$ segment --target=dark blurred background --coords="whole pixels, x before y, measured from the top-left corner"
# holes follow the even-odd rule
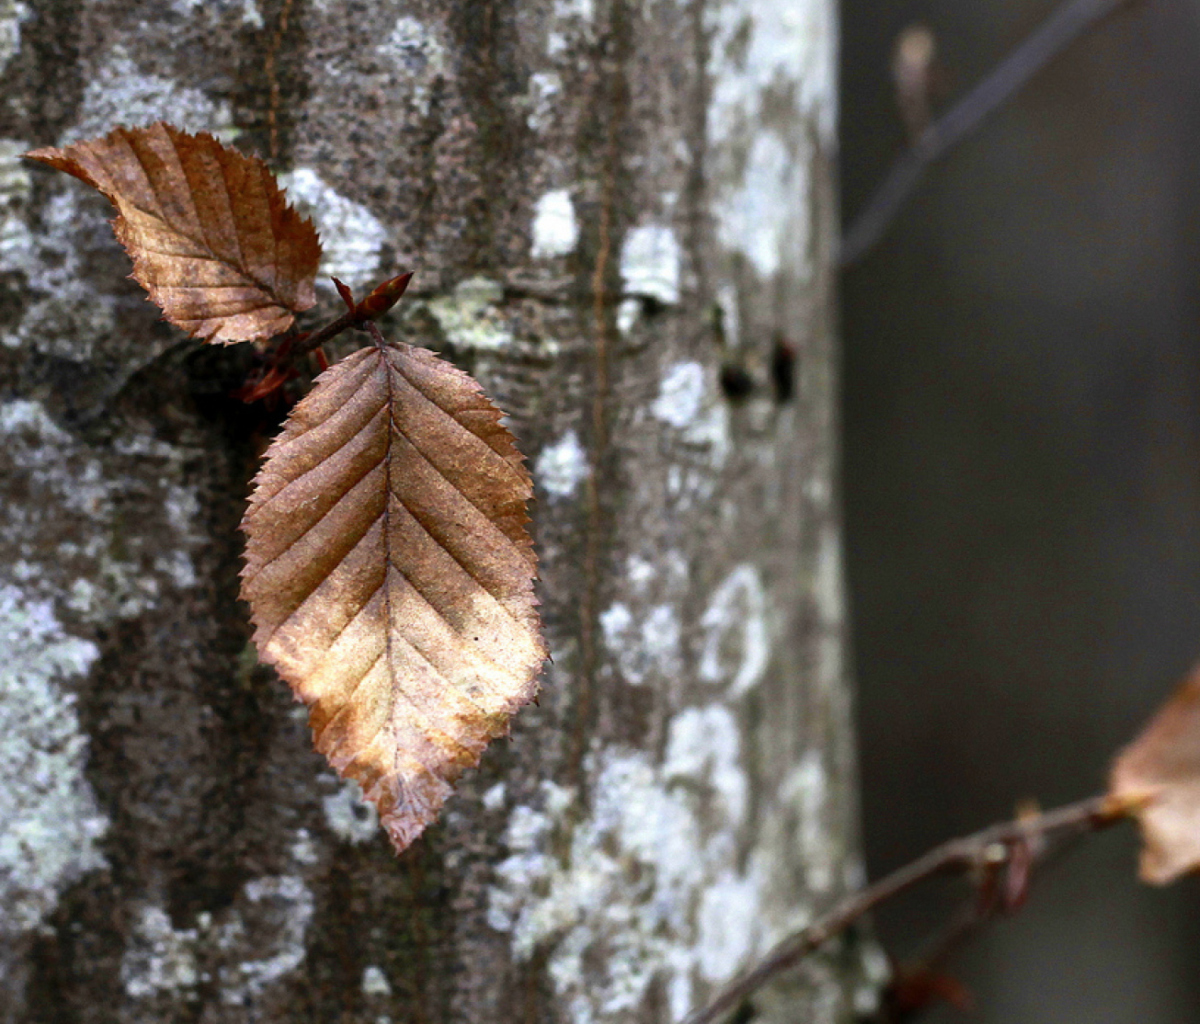
[[[1016,799],[1033,796],[1047,808],[1098,792],[1114,751],[1129,740],[1200,654],[1200,4],[1192,0],[1139,0],[1112,16],[1066,51],[929,173],[879,245],[842,278],[846,543],[854,627],[868,867],[875,878],[944,839],[1012,815]],[[1200,1023],[1200,887],[1194,879],[1157,891],[1135,882],[1136,836],[1125,828],[1093,838],[1037,880],[1025,911],[989,929],[954,961],[953,971],[976,996],[975,1015],[942,1009],[924,1019],[1015,1024]],[[1054,0],[845,0],[842,6],[842,121],[843,217],[852,220],[906,143],[890,71],[893,43],[906,26],[923,23],[935,33],[947,100],[971,86],[1056,8]],[[911,953],[949,904],[924,893],[877,916],[880,935],[897,954]]]

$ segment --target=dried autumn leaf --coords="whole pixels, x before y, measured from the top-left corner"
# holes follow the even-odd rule
[[[314,226],[289,206],[273,175],[261,161],[225,146],[209,134],[192,135],[160,122],[144,128],[118,128],[102,138],[28,152],[26,156],[76,176],[101,191],[118,209],[113,231],[134,262],[133,276],[163,310],[167,319],[197,338],[224,343],[265,339],[289,329],[296,314],[312,306],[320,245]]]
[[[1200,869],[1200,668],[1196,669],[1166,702],[1136,740],[1117,757],[1112,770],[1109,795],[1116,807],[1127,808],[1139,821],[1144,836],[1140,872],[1143,881],[1164,885],[1189,872]]]
[[[509,717],[536,694],[535,678],[545,657],[533,590],[537,562],[526,528],[531,481],[513,439],[474,379],[424,350],[392,345],[363,349],[327,370],[293,411],[258,475],[242,526],[248,537],[242,594],[251,606],[258,649],[309,707],[314,743],[340,774],[357,780],[379,813],[397,851],[403,850],[434,820],[462,769],[476,764],[489,740],[506,732]]]

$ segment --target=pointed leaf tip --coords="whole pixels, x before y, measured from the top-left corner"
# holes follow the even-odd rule
[[[545,653],[534,595],[536,560],[526,526],[532,483],[512,437],[474,379],[422,349],[390,346],[360,350],[321,374],[312,392],[295,407],[257,475],[243,526],[247,540],[242,596],[251,606],[258,649],[309,707],[315,744],[340,774],[355,779],[375,804],[397,852],[406,848],[437,816],[461,770],[476,764],[489,741],[507,732],[510,715],[533,698]]]
[[[224,145],[210,134],[192,135],[161,122],[139,128],[118,127],[102,138],[31,151],[25,156],[78,177],[104,194],[115,206],[114,232],[134,262],[133,276],[162,309],[167,319],[196,338],[224,343],[265,339],[289,329],[296,315],[315,303],[314,281],[321,250],[314,226],[291,207],[265,163]]]

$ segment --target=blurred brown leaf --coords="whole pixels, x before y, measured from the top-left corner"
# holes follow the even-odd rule
[[[320,245],[314,226],[288,205],[272,174],[261,161],[225,146],[209,134],[191,135],[161,122],[142,128],[117,128],[102,138],[28,152],[26,156],[72,174],[101,191],[118,210],[112,227],[134,262],[133,275],[175,325],[204,340],[224,343],[265,339],[289,329],[296,313],[312,307]]]
[[[912,24],[903,29],[894,43],[892,61],[892,72],[898,107],[908,133],[910,142],[915,142],[929,126],[932,120],[933,81],[937,57],[937,42],[934,33],[926,25]]]
[[[951,976],[926,966],[898,969],[882,994],[882,1018],[892,1024],[900,1024],[923,1015],[941,1001],[960,1011],[966,1012],[974,1009],[974,1001],[969,990]]]
[[[248,538],[242,592],[252,609],[257,648],[309,707],[315,744],[340,774],[357,780],[375,805],[397,851],[405,849],[436,817],[460,771],[476,764],[489,740],[507,732],[509,717],[536,694],[535,680],[545,656],[533,594],[536,560],[526,528],[531,479],[501,416],[471,377],[420,348],[392,346],[362,349],[326,371],[293,411],[257,477],[243,525]]]
[[[1200,667],[1173,694],[1135,741],[1118,756],[1113,767],[1108,795],[1117,807],[1126,808],[1139,819],[1144,841],[1140,867],[1141,879],[1154,884],[1165,884],[1200,867]]]

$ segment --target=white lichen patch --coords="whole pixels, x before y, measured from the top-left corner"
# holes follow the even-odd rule
[[[784,266],[805,267],[811,244],[811,219],[807,212],[811,181],[811,151],[804,141],[790,150],[775,133],[763,131],[756,136],[750,146],[740,183],[724,191],[715,199],[714,208],[718,240],[725,248],[744,254],[762,277],[771,277]],[[794,211],[790,216],[780,211]]]
[[[199,583],[194,562],[186,551],[180,550],[174,550],[166,554],[155,557],[152,564],[157,574],[170,580],[173,586],[178,589],[190,589],[196,587]]]
[[[731,0],[712,8],[710,72],[713,88],[708,110],[708,134],[714,145],[711,173],[718,238],[726,249],[744,255],[760,275],[767,278],[787,267],[801,274],[811,274],[810,245],[812,226],[810,191],[814,133],[832,146],[836,114],[834,10],[832,0]],[[790,99],[793,110],[784,121],[778,115],[781,98]]]
[[[624,290],[627,294],[654,299],[665,305],[673,305],[679,302],[682,260],[682,250],[675,233],[669,226],[651,223],[639,226],[630,230],[623,241],[619,264]]]
[[[439,297],[429,302],[428,307],[451,343],[466,348],[489,350],[499,349],[511,345],[514,339],[506,319],[498,307],[503,300],[503,287],[497,282],[481,276],[460,282],[451,295]]]
[[[737,696],[745,693],[759,683],[765,674],[770,658],[770,633],[767,618],[766,596],[757,566],[746,563],[734,568],[714,592],[700,621],[705,633],[699,669],[700,678],[711,683],[729,682],[731,694]]]
[[[19,0],[0,0],[0,72],[2,72],[11,59],[20,51],[22,23],[31,17],[31,11],[27,5]]]
[[[384,971],[376,965],[368,965],[363,972],[361,984],[362,993],[369,997],[386,997],[391,995],[392,989]]]
[[[234,1006],[251,1005],[267,988],[289,976],[305,959],[305,939],[316,905],[312,894],[301,876],[284,875],[253,878],[242,887],[233,904],[216,915],[203,911],[187,926],[176,928],[164,909],[149,903],[141,907],[122,959],[121,980],[127,994],[136,999],[148,999],[157,995],[191,989],[218,978],[221,1002]]]
[[[552,17],[549,21],[550,27],[546,37],[546,54],[553,59],[561,59],[571,46],[572,42],[585,42],[593,38],[594,0],[553,0]]]
[[[842,547],[836,526],[832,522],[822,529],[813,592],[821,624],[834,627],[842,622],[844,607],[844,589],[842,563]]]
[[[233,922],[229,935],[235,938],[243,934],[272,937],[266,948],[255,949],[260,955],[221,969],[222,1001],[228,1004],[244,1005],[270,985],[297,969],[305,959],[305,936],[315,908],[314,898],[303,879],[297,876],[278,876],[254,879],[244,885],[244,899],[239,906],[241,917]]]
[[[296,829],[289,851],[294,861],[302,867],[310,867],[319,863],[319,855],[310,832],[304,828]]]
[[[853,1004],[856,1015],[863,1019],[875,1016],[878,1012],[881,993],[892,978],[892,963],[883,949],[875,942],[864,942],[860,959],[863,980],[855,988],[853,995]]]
[[[579,237],[579,227],[569,189],[556,189],[542,195],[536,203],[532,231],[532,254],[534,258],[552,258],[567,255],[574,249]]]
[[[718,144],[746,131],[749,126],[762,123],[763,108],[772,93],[792,96],[799,118],[815,117],[825,138],[832,140],[836,123],[836,13],[832,0],[729,0],[708,8],[712,32],[710,70],[714,86],[708,109],[708,136]]]
[[[739,762],[741,740],[737,719],[727,706],[715,704],[702,707],[686,708],[674,717],[670,724],[663,773],[668,780],[707,779],[715,794],[715,806],[725,821],[735,828],[745,820],[748,797],[748,779]]]
[[[106,134],[116,125],[143,125],[162,120],[189,132],[207,131],[227,139],[232,136],[233,120],[230,104],[225,100],[215,101],[202,91],[140,69],[122,48],[114,47],[99,64],[89,71],[78,121],[60,136],[59,145]]]
[[[241,24],[260,29],[264,27],[264,20],[257,0],[172,0],[172,5],[177,11],[185,16],[191,16],[201,11],[220,17],[229,14],[237,16]]]
[[[694,423],[703,405],[706,391],[704,368],[699,362],[689,361],[674,364],[663,377],[657,397],[651,405],[651,411],[657,418],[677,429],[683,429]]]
[[[731,449],[731,441],[728,408],[708,389],[705,368],[699,363],[692,360],[671,365],[660,383],[659,393],[650,406],[651,413],[658,419],[680,431],[681,439],[686,443],[707,449],[713,466],[718,469],[726,462]]]
[[[571,428],[557,441],[541,449],[534,466],[534,475],[540,487],[553,498],[571,498],[583,481],[587,479],[590,470],[587,455],[575,430]]]
[[[799,861],[803,865],[808,889],[818,893],[830,892],[837,879],[837,868],[842,853],[840,844],[832,841],[829,817],[829,781],[821,751],[809,749],[785,778],[780,788],[780,797],[783,804],[793,809],[797,823],[794,839]]]
[[[49,601],[31,600],[15,585],[0,586],[0,650],[4,654],[0,670],[0,776],[6,783],[0,790],[0,935],[34,929],[55,907],[62,889],[86,872],[106,865],[96,843],[109,827],[84,773],[88,743],[74,706],[74,696],[61,690],[60,682],[86,673],[100,652],[92,642],[65,634]]]
[[[624,681],[635,686],[676,678],[681,670],[681,626],[675,607],[670,604],[659,604],[651,607],[637,620],[627,605],[617,601],[600,614],[600,624],[606,646]]]
[[[402,78],[411,101],[423,115],[428,113],[434,84],[447,72],[448,54],[446,46],[435,27],[410,16],[401,16],[396,21],[386,39],[374,49]]]
[[[112,326],[111,300],[92,294],[80,279],[84,258],[80,222],[74,194],[51,199],[43,213],[41,229],[36,236],[30,228],[28,203],[31,189],[30,164],[20,157],[29,147],[22,141],[0,139],[0,272],[22,273],[29,287],[30,306],[24,320],[0,325],[0,344],[13,348],[23,345],[28,339],[24,323],[37,324],[36,332],[32,326],[27,330],[43,342],[42,347],[64,354],[62,336],[68,345],[76,334],[98,333]]]
[[[643,303],[642,299],[630,297],[621,300],[617,307],[616,322],[618,329],[622,336],[628,336],[637,324],[641,316]]]
[[[487,789],[482,796],[481,801],[485,809],[491,811],[497,811],[505,807],[507,796],[507,788],[505,782],[498,782]]]
[[[369,841],[379,832],[378,818],[375,806],[364,799],[359,785],[351,779],[341,783],[337,791],[323,799],[322,804],[326,821],[331,831],[340,838],[355,845]]]
[[[536,132],[543,130],[555,122],[556,113],[562,90],[561,76],[555,71],[540,71],[530,75],[528,92],[525,98],[525,104],[528,108],[527,121],[530,128]]]
[[[69,185],[65,191],[51,197],[43,208],[38,234],[33,234],[18,210],[4,217],[3,245],[0,249],[0,270],[21,273],[27,282],[29,303],[21,320],[0,326],[0,343],[9,348],[34,347],[57,356],[76,359],[90,354],[98,339],[111,332],[116,322],[115,304],[110,295],[98,294],[86,279],[86,262],[97,248],[116,246],[106,222],[85,216],[82,208],[86,195],[82,189]]]
[[[31,434],[40,441],[58,445],[69,441],[69,436],[54,423],[40,403],[26,399],[14,399],[0,404],[0,434]],[[14,460],[16,465],[24,465],[28,460],[16,454]],[[16,446],[11,446],[6,449],[10,457],[14,457]]]
[[[740,874],[731,870],[722,873],[708,884],[700,897],[698,920],[700,939],[697,949],[697,965],[700,975],[708,982],[715,983],[727,980],[730,975],[730,965],[747,963],[761,938],[759,877]]]
[[[121,980],[127,994],[136,999],[148,998],[161,993],[191,988],[201,983],[202,975],[197,956],[197,947],[201,932],[195,928],[175,929],[167,913],[159,907],[148,905],[140,909],[122,959]]]
[[[812,589],[813,599],[823,631],[818,640],[816,680],[823,693],[836,693],[843,683],[844,663],[844,639],[841,627],[844,619],[844,587],[842,563],[842,548],[837,527],[832,521],[822,529]]]
[[[593,805],[588,816],[577,822],[573,802],[562,799],[514,809],[505,839],[510,855],[497,866],[497,885],[491,893],[489,923],[511,934],[514,957],[525,960],[540,948],[547,953],[547,971],[570,1020],[581,1024],[622,1019],[635,1012],[657,981],[668,993],[670,1019],[679,1019],[690,1009],[697,982],[726,978],[763,947],[769,913],[763,906],[766,871],[760,858],[739,865],[736,837],[746,812],[746,777],[740,765],[740,738],[731,711],[720,707],[685,711],[671,725],[667,760],[656,766],[644,752],[615,748],[596,754],[589,764]]]
[[[594,0],[554,0],[553,10],[556,18],[579,18],[590,22],[594,17]]]
[[[318,272],[318,286],[333,289],[329,277],[337,277],[352,288],[360,288],[378,283],[374,279],[380,267],[382,248],[390,236],[386,226],[365,206],[342,195],[330,186],[311,168],[303,167],[279,176],[280,183],[286,191],[290,202],[302,213],[313,220],[321,240],[322,256]]]
[[[683,439],[687,443],[707,450],[709,460],[713,468],[718,469],[724,465],[731,451],[732,445],[729,411],[728,407],[713,396],[707,403],[701,415],[682,432]]]
[[[633,590],[638,593],[643,593],[658,574],[657,567],[653,561],[636,554],[629,556],[626,562],[626,576]]]
[[[120,438],[111,445],[116,457],[137,461],[144,478],[153,479],[156,468],[164,502],[160,511],[150,507],[139,511],[139,519],[156,513],[174,529],[174,543],[165,551],[150,544],[136,530],[113,545],[110,530],[119,530],[128,496],[123,476],[105,470],[89,449],[55,424],[40,403],[21,398],[0,404],[0,438],[5,472],[19,476],[30,499],[13,506],[0,524],[0,540],[28,557],[14,561],[12,569],[27,564],[29,587],[48,587],[47,593],[59,593],[51,583],[65,564],[78,574],[66,588],[66,606],[94,624],[132,617],[157,604],[165,589],[194,587],[199,579],[190,553],[204,544],[198,497],[190,485],[173,483],[183,477],[188,452],[148,437]],[[55,509],[54,527],[48,526],[44,508]],[[73,522],[87,525],[85,530],[70,529]],[[55,566],[44,565],[48,556]]]
[[[30,148],[20,140],[0,139],[0,270],[16,270],[26,262],[33,250],[33,235],[28,223],[26,213],[32,184],[27,162],[21,160],[21,154]]]
[[[195,537],[196,523],[201,511],[201,502],[194,486],[167,483],[165,487],[165,510],[169,523],[180,537],[189,539]]]

